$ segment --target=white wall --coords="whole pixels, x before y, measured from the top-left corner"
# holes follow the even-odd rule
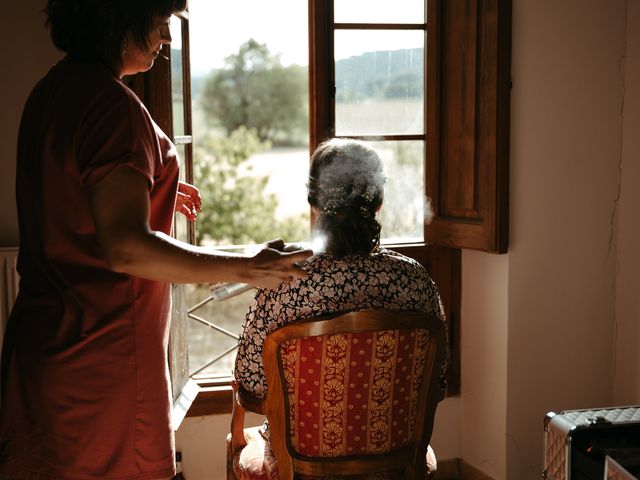
[[[184,477],[190,480],[226,480],[226,437],[229,432],[230,420],[230,415],[216,415],[209,416],[186,418],[176,435],[176,449],[182,452]],[[248,412],[245,421],[245,427],[261,425],[265,418]]]
[[[461,433],[460,451],[455,456],[444,456],[440,458],[460,457],[496,480],[505,478],[506,465],[505,461],[507,417],[507,366],[509,255],[497,255],[465,250],[462,257],[463,273],[462,279],[461,344],[461,407],[460,411]]]
[[[620,181],[622,109],[624,88],[621,62],[625,49],[626,0],[516,0],[514,4],[511,178],[511,242],[509,253],[507,388],[507,478],[521,480],[540,478],[542,454],[542,421],[546,411],[611,405],[612,400],[612,375],[614,351],[616,230],[614,215]]]

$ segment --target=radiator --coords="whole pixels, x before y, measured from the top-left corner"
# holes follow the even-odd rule
[[[18,247],[0,247],[0,339],[0,348],[2,343],[2,339],[6,325],[7,319],[18,293],[19,277],[16,270],[16,266],[18,253]]]

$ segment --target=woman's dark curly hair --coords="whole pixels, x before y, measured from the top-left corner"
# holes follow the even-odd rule
[[[374,149],[359,141],[348,139],[332,139],[319,145],[312,156],[308,182],[308,203],[317,209],[318,213],[314,227],[314,236],[322,236],[327,243],[324,250],[338,257],[354,254],[368,254],[373,252],[379,247],[381,226],[375,217],[383,201],[385,177],[381,160]]]
[[[47,17],[46,24],[50,31],[51,37],[56,47],[71,56],[83,60],[93,59],[111,61],[119,60],[126,35],[130,32],[134,42],[143,48],[147,48],[147,37],[153,26],[154,20],[159,16],[167,16],[186,8],[186,0],[48,0],[44,12]]]

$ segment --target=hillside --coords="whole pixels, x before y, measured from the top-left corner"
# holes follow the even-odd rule
[[[423,89],[424,60],[423,49],[404,49],[392,51],[377,51],[336,61],[336,92],[338,101],[350,101],[372,97],[384,98],[413,97],[422,95]],[[196,99],[207,76],[193,76],[192,81],[192,97]]]
[[[360,55],[337,61],[335,74],[336,82],[336,96],[339,101],[349,101],[372,97],[385,98],[412,97],[421,95],[423,91],[423,74],[424,62],[423,49],[402,49],[404,50],[370,52]]]

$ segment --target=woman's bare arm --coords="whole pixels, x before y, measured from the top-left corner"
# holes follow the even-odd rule
[[[118,167],[94,187],[89,193],[90,206],[100,244],[106,259],[113,270],[148,279],[177,283],[241,282],[264,288],[275,288],[282,283],[305,275],[304,271],[295,265],[313,254],[309,250],[287,253],[280,252],[274,249],[266,248],[254,256],[239,256],[192,245],[177,240],[160,232],[152,231],[149,226],[150,201],[147,181],[142,174],[128,167]]]

